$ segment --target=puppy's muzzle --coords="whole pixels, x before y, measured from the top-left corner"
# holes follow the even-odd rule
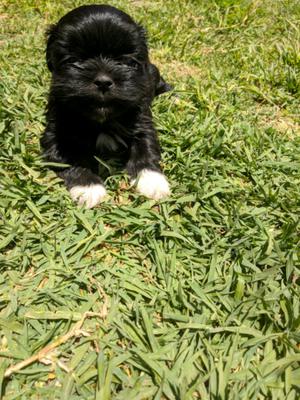
[[[112,88],[114,84],[113,80],[107,75],[103,74],[100,74],[95,78],[94,83],[98,88],[100,91],[104,93],[112,89]]]

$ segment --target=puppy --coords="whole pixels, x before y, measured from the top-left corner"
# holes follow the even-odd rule
[[[98,174],[98,163],[95,156],[103,160],[117,159],[122,162],[138,192],[147,197],[158,200],[170,194],[169,184],[160,168],[160,149],[150,110],[151,102],[155,96],[170,90],[170,86],[162,78],[156,66],[150,63],[144,29],[133,21],[130,16],[112,6],[104,5],[90,5],[77,8],[62,17],[58,23],[49,28],[46,53],[47,64],[52,76],[46,119],[46,128],[41,140],[41,145],[45,159],[51,163],[68,164],[65,168],[53,167],[65,183],[73,200],[89,208],[94,207],[104,199],[106,192],[102,179]]]

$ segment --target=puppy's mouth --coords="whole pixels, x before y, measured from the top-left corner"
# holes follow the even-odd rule
[[[94,119],[95,119],[99,122],[102,123],[106,121],[108,117],[110,112],[110,108],[106,105],[103,104],[99,105],[95,108],[95,112],[93,113]]]

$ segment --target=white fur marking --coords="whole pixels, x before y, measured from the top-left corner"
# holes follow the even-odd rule
[[[133,184],[136,184],[136,188],[138,192],[147,197],[152,199],[157,200],[164,198],[170,195],[170,190],[168,182],[166,178],[163,174],[156,171],[149,170],[144,168],[140,173],[137,179],[133,181]]]
[[[98,204],[103,200],[106,195],[106,191],[103,185],[99,184],[91,184],[93,185],[85,186],[75,186],[70,189],[70,193],[71,197],[74,201],[77,201],[79,205],[84,205],[88,208],[92,208]]]

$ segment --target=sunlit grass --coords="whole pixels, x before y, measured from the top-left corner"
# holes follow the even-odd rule
[[[170,1],[112,1],[147,27],[152,56],[169,82],[174,86],[174,92],[155,99],[153,111],[163,151],[164,170],[172,185],[172,197],[158,204],[139,197],[130,188],[125,175],[114,175],[105,181],[110,198],[95,210],[85,210],[74,205],[60,180],[44,166],[40,157],[39,140],[43,127],[49,76],[45,63],[45,28],[81,1],[5,1],[1,4],[0,27],[1,100],[0,119],[0,378],[2,399],[98,399],[225,399],[298,399],[300,395],[299,310],[300,121],[299,117],[300,67],[300,8],[297,1]],[[49,344],[56,347],[41,358],[10,373],[9,368],[45,349]],[[74,332],[74,327],[82,318],[82,326]]]

